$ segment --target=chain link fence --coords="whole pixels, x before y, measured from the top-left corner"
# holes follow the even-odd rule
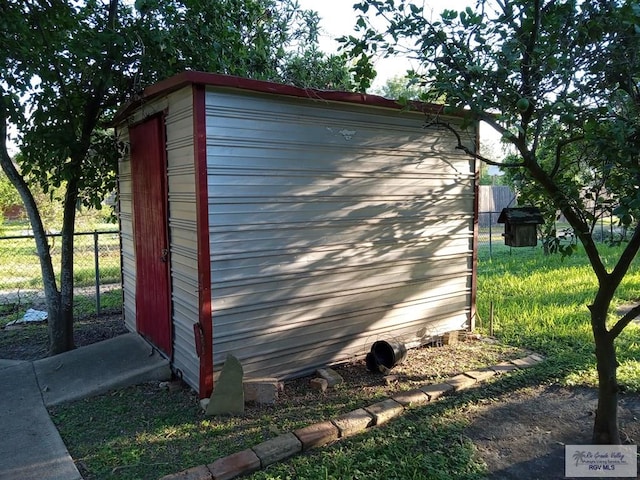
[[[74,242],[74,277],[75,295],[74,312],[77,316],[81,315],[100,314],[106,311],[120,311],[122,302],[121,285],[120,245],[119,231],[76,232]],[[9,235],[0,237],[0,315],[20,317],[27,309],[46,310],[46,306],[39,260],[33,235]],[[48,235],[53,265],[59,280],[61,234]]]

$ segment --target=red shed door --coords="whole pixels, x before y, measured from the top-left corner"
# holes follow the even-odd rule
[[[166,184],[167,180],[165,142],[164,116],[158,115],[130,128],[130,139],[136,268],[136,330],[168,356],[172,354],[172,334],[170,308],[170,277],[168,249],[167,192]]]

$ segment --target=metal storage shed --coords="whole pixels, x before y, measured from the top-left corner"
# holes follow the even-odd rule
[[[118,166],[125,323],[170,358],[174,371],[206,398],[211,392],[214,378],[229,352],[241,360],[246,375],[284,378],[309,372],[320,366],[364,355],[374,341],[392,338],[414,347],[448,331],[472,327],[475,297],[475,249],[477,232],[475,160],[455,149],[457,139],[445,129],[423,128],[426,113],[457,125],[461,118],[442,116],[440,106],[420,104],[421,111],[404,111],[393,101],[370,95],[302,89],[273,83],[198,72],[186,72],[147,88],[141,97],[122,108],[117,118],[117,136],[126,148]],[[465,132],[473,146],[477,130]]]

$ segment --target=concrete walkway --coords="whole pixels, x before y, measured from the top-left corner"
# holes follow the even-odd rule
[[[33,362],[0,360],[0,480],[34,479],[43,480],[78,480],[82,479],[57,430],[50,418],[46,407],[106,392],[112,389],[152,380],[168,380],[171,375],[168,361],[162,357],[146,342],[135,334],[128,334],[65,353]]]

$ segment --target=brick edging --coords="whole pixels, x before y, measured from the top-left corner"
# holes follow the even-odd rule
[[[531,367],[543,361],[544,357],[537,354],[531,354],[525,357],[508,361],[486,368],[470,371],[448,378],[443,383],[425,385],[417,389],[399,392],[386,399],[342,415],[334,419],[318,423],[272,438],[253,447],[218,459],[211,464],[198,466],[176,473],[164,476],[159,480],[229,480],[251,473],[274,463],[291,457],[303,451],[320,447],[344,438],[360,433],[373,426],[381,425],[399,416],[407,409],[434,401],[446,393],[460,391],[476,386],[497,375]]]

